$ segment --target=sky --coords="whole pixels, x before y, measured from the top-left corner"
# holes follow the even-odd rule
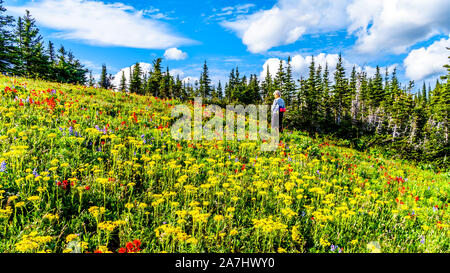
[[[255,74],[263,78],[268,68],[272,76],[276,73],[280,60],[286,61],[290,55],[295,79],[306,77],[312,56],[323,67],[327,63],[332,72],[337,62],[338,54],[342,53],[347,74],[353,66],[373,76],[376,65],[391,72],[395,67],[400,81],[406,85],[410,80],[414,80],[418,89],[424,82],[433,86],[437,78],[445,73],[444,64],[448,62],[450,39],[450,0],[278,0],[240,1],[232,0],[179,1],[171,0],[129,0],[107,1],[81,0],[5,0],[4,4],[11,15],[22,16],[27,8],[35,18],[45,41],[51,40],[57,47],[61,44],[72,52],[96,76],[100,74],[102,64],[106,64],[109,73],[118,75],[137,62],[142,63],[147,71],[155,58],[163,57],[163,66],[168,67],[172,73],[187,81],[198,79],[205,61],[208,65],[213,84],[226,81],[232,68],[238,67],[241,75]]]

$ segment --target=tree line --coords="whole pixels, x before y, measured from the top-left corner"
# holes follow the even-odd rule
[[[6,74],[34,78],[65,83],[81,84],[85,84],[87,80],[86,75],[88,71],[84,67],[75,57],[72,52],[68,51],[62,46],[56,50],[54,45],[50,40],[45,48],[43,38],[40,34],[35,20],[27,9],[24,16],[14,19],[12,16],[6,15],[6,10],[3,5],[3,0],[0,0],[0,72]]]
[[[415,84],[413,80],[404,86],[398,81],[396,68],[390,73],[387,68],[383,73],[378,65],[374,76],[369,77],[365,71],[358,72],[354,66],[348,74],[344,67],[342,57],[340,54],[333,74],[328,66],[317,65],[313,57],[309,67],[309,75],[294,80],[290,58],[284,63],[280,59],[279,68],[275,75],[271,75],[268,68],[264,79],[260,81],[254,73],[248,78],[240,75],[238,67],[232,69],[228,80],[224,85],[219,81],[217,86],[211,83],[207,64],[205,60],[199,80],[191,84],[171,75],[169,69],[163,70],[160,57],[153,61],[152,71],[143,73],[138,62],[132,66],[128,82],[123,71],[118,90],[165,98],[177,99],[183,101],[190,100],[197,96],[203,97],[207,102],[222,105],[235,103],[246,104],[270,104],[273,99],[273,91],[279,90],[286,102],[288,109],[285,120],[285,125],[291,129],[304,130],[312,134],[318,133],[331,135],[352,140],[355,148],[366,149],[373,145],[382,145],[398,152],[409,159],[437,162],[441,166],[449,164],[447,158],[449,150],[448,140],[449,130],[450,92],[450,66],[446,65],[448,74],[437,80],[434,88],[424,85],[415,93]],[[106,79],[106,69],[103,74]]]

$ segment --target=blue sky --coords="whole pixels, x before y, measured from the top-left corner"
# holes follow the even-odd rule
[[[376,64],[391,69],[396,66],[402,83],[414,79],[418,87],[423,81],[432,82],[444,71],[440,66],[447,62],[445,46],[450,46],[450,0],[432,0],[429,4],[416,0],[377,1],[363,0],[317,0],[239,1],[231,0],[189,1],[161,0],[147,1],[129,0],[107,1],[81,0],[5,0],[9,14],[20,15],[28,8],[36,19],[45,40],[51,40],[57,45],[62,44],[98,75],[102,63],[107,64],[110,73],[114,74],[138,61],[148,63],[157,57],[164,57],[163,65],[168,66],[183,78],[199,76],[203,61],[207,61],[213,81],[226,80],[231,69],[238,66],[241,73],[263,75],[268,64],[271,74],[277,70],[279,59],[293,58],[294,73],[298,77],[305,74],[312,54],[320,64],[327,62],[330,66],[335,65],[336,54],[342,52],[348,70],[354,65],[372,75]]]

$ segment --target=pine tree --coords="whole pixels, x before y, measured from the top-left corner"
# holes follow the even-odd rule
[[[246,89],[246,90],[243,102],[247,104],[260,103],[261,101],[260,91],[260,87],[259,82],[256,75],[253,73],[250,77],[249,83]]]
[[[345,77],[345,70],[343,66],[342,56],[339,54],[338,62],[336,66],[336,70],[334,74],[334,78],[333,95],[333,101],[335,105],[336,119],[336,123],[339,125],[342,119],[344,111],[349,108],[350,99],[351,99],[349,95],[347,79]]]
[[[89,71],[89,75],[88,86],[90,87],[94,87],[95,83],[95,80],[92,74],[92,71]]]
[[[16,73],[23,76],[34,77],[40,77],[45,78],[48,74],[49,63],[42,44],[42,37],[39,33],[39,29],[36,27],[35,20],[31,15],[29,11],[27,10],[25,15],[21,18],[18,19],[18,21],[15,34],[17,47],[16,50],[17,58],[16,69]]]
[[[272,95],[274,91],[273,86],[272,77],[269,70],[269,66],[267,64],[266,71],[266,75],[264,80],[261,86],[262,90],[263,103],[266,104],[270,104],[273,97]]]
[[[0,0],[0,72],[12,72],[14,63],[14,53],[13,36],[11,30],[14,21],[13,17],[2,15],[7,10],[3,6],[3,0]]]
[[[379,107],[381,103],[385,98],[382,76],[381,75],[379,66],[376,67],[376,72],[372,83],[371,98],[371,102],[373,107],[375,108]]]
[[[110,88],[109,87],[107,72],[107,68],[105,64],[102,65],[102,70],[99,83],[99,87],[106,89]]]
[[[204,98],[206,98],[210,96],[211,94],[211,81],[209,77],[208,67],[206,61],[205,61],[203,66],[203,70],[200,77],[199,84],[200,84],[199,89],[200,95]]]
[[[285,80],[285,74],[282,60],[280,60],[278,70],[275,76],[273,86],[274,84],[274,91],[277,90],[281,92],[282,96],[286,95],[285,94],[284,86]]]
[[[142,72],[140,66],[141,65],[137,62],[133,67],[133,74],[132,72],[133,77],[130,82],[129,90],[130,92],[139,94],[143,94],[142,83]]]
[[[162,58],[158,58],[153,61],[153,69],[150,73],[150,76],[148,82],[148,88],[147,93],[156,97],[160,96],[160,84],[162,77],[161,66]]]
[[[49,57],[49,59],[50,63],[54,65],[56,62],[56,58],[54,46],[53,42],[49,41],[48,43],[47,54]]]
[[[308,125],[310,130],[316,130],[317,122],[318,110],[318,95],[317,88],[316,73],[314,57],[312,56],[309,68],[309,76],[307,80],[306,79],[307,84],[305,90],[304,96],[305,106],[305,117],[309,124]]]
[[[223,91],[221,83],[221,81],[219,80],[216,92],[217,92],[218,96],[218,99],[221,100],[223,99]]]
[[[228,103],[229,103],[235,100],[234,96],[235,90],[237,83],[236,75],[235,73],[235,69],[233,68],[230,73],[229,78],[228,84],[226,84],[225,89],[225,97]]]
[[[296,91],[295,82],[292,75],[292,71],[291,60],[290,55],[287,60],[286,70],[285,74],[284,83],[284,92],[283,96],[285,97],[286,102],[288,105],[292,104],[294,96]]]
[[[124,92],[126,92],[127,88],[126,77],[125,78],[125,73],[123,70],[122,73],[120,84],[119,87],[119,91]]]

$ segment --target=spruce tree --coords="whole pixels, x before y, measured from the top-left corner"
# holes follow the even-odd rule
[[[286,95],[285,94],[284,86],[285,80],[285,74],[282,60],[280,60],[279,65],[279,67],[274,79],[274,91],[277,90],[281,92],[282,96]]]
[[[217,92],[219,100],[222,100],[223,98],[223,91],[221,83],[221,81],[219,80],[216,92]]]
[[[130,92],[139,94],[143,94],[142,85],[142,71],[140,67],[140,64],[137,62],[133,67],[133,74],[132,72],[133,77],[130,82],[129,90]]]
[[[94,87],[95,83],[95,80],[92,74],[92,71],[89,71],[89,75],[88,86],[90,87]]]
[[[372,83],[371,98],[372,106],[375,108],[379,107],[385,98],[384,90],[383,85],[383,80],[381,75],[379,66],[376,67],[376,72]]]
[[[150,76],[148,82],[148,88],[147,92],[151,95],[155,96],[156,97],[160,96],[160,85],[162,77],[161,66],[162,58],[158,58],[153,61],[153,69],[150,73]]]
[[[126,92],[127,88],[126,77],[125,78],[125,73],[123,70],[122,73],[120,84],[119,87],[119,91],[124,92]]]
[[[200,95],[204,98],[206,98],[210,96],[211,94],[211,81],[209,77],[208,67],[206,61],[205,61],[203,66],[203,70],[200,77],[199,85],[199,89]]]
[[[273,82],[272,81],[272,77],[269,70],[269,66],[267,64],[266,71],[266,75],[261,87],[262,89],[262,95],[264,104],[270,104],[272,99],[273,99],[272,93],[274,92]]]
[[[99,87],[106,89],[108,89],[109,88],[107,72],[107,68],[105,64],[103,64],[102,67],[102,71],[100,77],[99,83]]]
[[[296,91],[295,82],[293,78],[292,71],[291,60],[290,55],[287,60],[286,70],[285,74],[284,83],[284,92],[283,96],[285,97],[286,102],[288,105],[292,104],[294,95]]]
[[[350,102],[350,98],[348,90],[348,85],[347,80],[345,77],[345,70],[343,66],[342,56],[339,54],[338,62],[336,66],[336,70],[334,74],[333,98],[333,99],[336,116],[336,123],[339,125],[342,119],[345,110],[348,109]]]
[[[32,77],[38,77],[45,78],[48,74],[49,63],[48,58],[45,54],[43,45],[42,44],[42,37],[39,33],[39,29],[36,27],[35,20],[31,15],[29,11],[27,10],[25,15],[21,18],[18,19],[18,21],[15,33],[17,47],[16,50],[17,59],[16,66],[16,73],[23,76]]]
[[[11,33],[11,29],[14,21],[13,17],[4,15],[4,13],[6,10],[3,6],[3,0],[0,0],[0,72],[12,72],[14,63],[14,53],[13,34]]]

